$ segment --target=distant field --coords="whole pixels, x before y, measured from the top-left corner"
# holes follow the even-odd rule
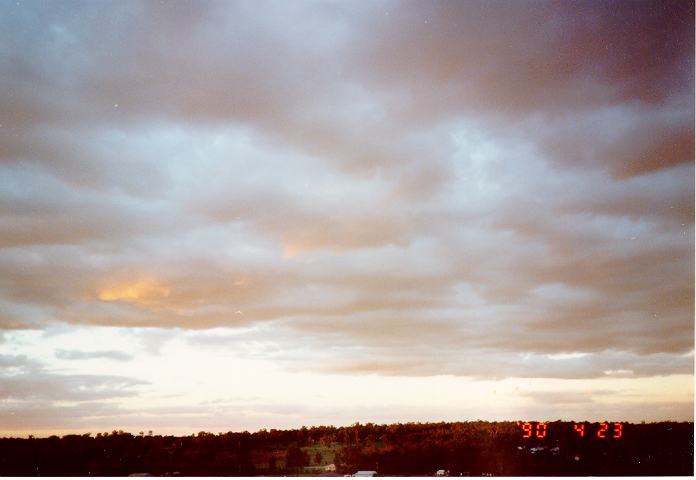
[[[335,443],[332,445],[324,445],[319,442],[316,442],[311,445],[302,449],[308,454],[310,465],[328,465],[335,462],[335,454],[342,448],[342,444]],[[321,461],[317,463],[316,458],[318,453],[321,457]]]

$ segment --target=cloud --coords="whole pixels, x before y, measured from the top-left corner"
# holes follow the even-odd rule
[[[689,92],[694,81],[689,66],[693,61],[689,52],[693,37],[688,18],[693,7],[675,2],[661,4],[646,2],[635,8],[614,1],[598,7],[588,2],[571,5],[539,3],[524,6],[505,3],[443,1],[425,5],[410,1],[407,6],[385,3],[380,6],[381,14],[370,17],[369,30],[356,54],[364,69],[376,82],[402,87],[408,94],[416,118],[424,102],[432,103],[431,112],[452,111],[474,108],[495,114],[523,114],[533,112],[567,112],[582,106],[598,106],[618,102],[640,101],[655,104],[677,93]]]
[[[161,343],[149,329],[204,330],[196,346],[228,342],[215,328],[260,332],[272,338],[268,355],[289,366],[331,372],[424,376],[439,374],[485,377],[603,378],[606,372],[634,377],[693,372],[685,353],[693,349],[693,5],[683,2],[602,3],[379,2],[366,4],[269,2],[260,10],[243,2],[160,5],[146,2],[109,3],[109,22],[104,22],[104,7],[85,3],[15,5],[0,21],[0,110],[7,112],[0,125],[0,329],[43,329],[58,325],[141,327],[142,342]],[[70,386],[100,389],[106,396],[137,385],[103,377],[55,378],[44,371],[33,378],[15,378],[10,389],[28,396],[32,390],[66,392]],[[108,350],[58,352],[59,358],[126,358],[124,353]],[[582,352],[588,356],[560,361],[546,355]]]
[[[24,355],[1,355],[0,360],[0,365],[3,366],[0,385],[0,396],[8,408],[16,407],[21,409],[30,402],[43,402],[49,404],[53,404],[57,402],[79,402],[105,400],[137,395],[137,387],[146,383],[138,379],[115,375],[68,374],[51,371],[44,363]]]
[[[143,383],[134,379],[104,375],[69,375],[53,374],[45,372],[34,372],[26,375],[5,376],[0,391],[0,396],[7,400],[19,400],[70,401],[102,400],[137,395],[131,388]]]
[[[102,358],[111,360],[122,361],[128,361],[133,359],[133,356],[123,352],[110,350],[108,351],[90,351],[68,350],[57,350],[55,354],[57,358],[67,360],[81,360],[98,359]]]
[[[481,379],[528,378],[577,379],[637,378],[679,374],[693,374],[693,353],[648,353],[631,351],[627,346],[601,347],[577,350],[580,343],[575,335],[572,342],[559,341],[552,349],[550,343],[542,343],[533,338],[533,334],[516,342],[507,337],[501,339],[491,338],[500,331],[493,326],[490,331],[477,332],[452,322],[395,321],[362,317],[367,321],[338,320],[310,322],[288,321],[284,324],[274,323],[244,330],[216,329],[190,333],[185,338],[188,343],[198,348],[231,351],[241,358],[269,359],[293,372],[318,372],[351,375],[375,374],[394,377],[452,375]]]
[[[0,366],[6,369],[19,369],[20,371],[27,370],[33,370],[37,368],[41,363],[30,358],[25,355],[14,355],[0,354]]]
[[[136,378],[117,375],[99,374],[82,374],[59,372],[50,368],[43,362],[27,355],[1,354],[0,360],[0,421],[3,426],[3,432],[33,432],[64,431],[71,428],[92,428],[95,419],[108,418],[122,411],[116,401],[138,396],[146,382]],[[62,358],[102,358],[106,356],[122,359],[118,352],[100,352],[79,356],[80,352],[63,352]]]

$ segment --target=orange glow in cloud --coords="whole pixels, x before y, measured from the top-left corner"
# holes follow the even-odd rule
[[[302,253],[302,248],[296,245],[292,244],[285,243],[287,244],[283,244],[282,254],[283,258],[292,258]]]
[[[171,289],[155,280],[149,279],[144,279],[131,283],[125,283],[101,290],[98,295],[98,298],[103,301],[124,301],[134,303],[141,303],[145,304],[155,302],[158,300],[169,297]]]

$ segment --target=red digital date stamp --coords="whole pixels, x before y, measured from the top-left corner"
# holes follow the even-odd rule
[[[574,430],[581,438],[585,437],[586,432],[591,436],[602,439],[620,439],[623,435],[623,424],[620,422],[601,422],[597,424],[589,424],[588,422],[574,423],[572,424]],[[546,438],[548,430],[548,424],[545,422],[524,422],[518,421],[517,424],[522,430],[522,438],[526,439],[533,438]],[[595,425],[597,428],[591,428]]]

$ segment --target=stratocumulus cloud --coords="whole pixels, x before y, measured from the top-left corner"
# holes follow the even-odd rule
[[[271,362],[284,371],[323,375],[405,377],[595,379],[693,375],[694,149],[693,4],[679,1],[641,2],[386,1],[369,2],[110,2],[6,2],[0,26],[0,349],[26,361],[55,362],[55,371],[33,367],[4,383],[2,394],[39,411],[50,406],[28,392],[80,388],[90,405],[142,391],[156,409],[155,366],[175,336],[187,335],[181,348],[232,352],[236,358]],[[82,344],[84,328],[101,332],[103,344]],[[130,425],[126,406],[105,409]],[[694,398],[674,397],[675,416]],[[125,380],[109,375],[117,360]],[[141,364],[146,381],[130,367]]]

